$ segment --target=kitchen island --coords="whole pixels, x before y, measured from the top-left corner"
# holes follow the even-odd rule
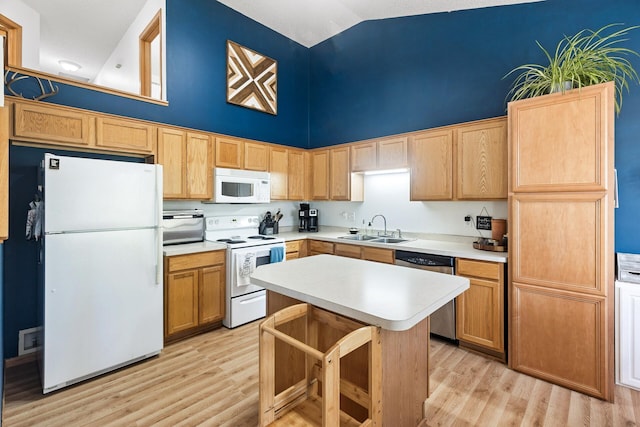
[[[267,288],[267,315],[271,314],[287,306],[303,302],[351,319],[360,324],[377,326],[381,327],[382,388],[382,425],[405,426],[416,426],[424,419],[423,404],[429,393],[429,315],[446,303],[469,288],[469,280],[461,277],[373,262],[329,255],[318,255],[285,262],[260,266],[251,276],[251,283]],[[304,368],[304,358],[298,356],[284,344],[276,349],[276,390],[282,391],[298,380]],[[366,352],[357,350],[351,360],[347,360],[341,372],[343,377],[366,388],[367,373]],[[320,347],[329,347],[338,338],[330,329],[321,328],[318,333]],[[342,408],[356,418],[362,417],[362,409],[346,398]]]

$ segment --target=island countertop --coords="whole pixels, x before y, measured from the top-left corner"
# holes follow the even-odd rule
[[[463,277],[369,261],[329,255],[318,255],[289,261],[264,265],[257,268],[250,277],[251,283],[261,286],[269,290],[357,320],[367,324],[374,325],[392,331],[408,330],[448,302],[469,288],[469,280]]]

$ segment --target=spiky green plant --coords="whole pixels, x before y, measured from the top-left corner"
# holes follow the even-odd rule
[[[633,30],[640,26],[633,26],[605,34],[615,27],[624,24],[609,24],[595,31],[584,29],[572,36],[565,36],[557,45],[553,56],[537,41],[536,42],[545,55],[549,65],[525,64],[511,70],[504,78],[519,72],[507,97],[512,101],[541,95],[560,90],[564,92],[566,82],[571,89],[611,81],[615,82],[616,94],[616,112],[619,113],[622,105],[622,97],[623,89],[629,92],[629,81],[640,83],[640,79],[627,56],[640,56],[636,51],[619,45],[629,39],[625,37]]]

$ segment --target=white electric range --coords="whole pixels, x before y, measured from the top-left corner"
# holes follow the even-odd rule
[[[272,235],[266,236],[259,234],[259,216],[215,216],[205,218],[205,240],[227,244],[226,263],[226,307],[223,325],[229,328],[233,328],[260,318],[264,317],[266,313],[266,289],[249,283],[249,276],[254,270],[262,265],[286,260],[286,253],[284,239]]]

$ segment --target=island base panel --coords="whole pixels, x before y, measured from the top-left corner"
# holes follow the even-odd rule
[[[424,417],[423,408],[424,402],[429,394],[429,318],[428,317],[407,331],[392,331],[381,329],[382,373],[382,398],[383,426],[416,426],[422,422]],[[305,361],[303,353],[282,342],[277,342],[275,352],[276,362],[276,392],[280,392],[304,378]],[[366,348],[361,348],[346,357],[341,370],[342,377],[363,388],[367,388],[368,369]],[[363,323],[336,315],[332,328],[319,327],[318,332],[319,349],[336,341],[341,332],[335,330],[335,326],[341,330],[358,329]],[[300,303],[301,301],[267,290],[267,316],[285,307]],[[366,419],[366,409],[344,397],[341,402],[342,409],[358,420]],[[294,337],[303,338],[304,324],[292,322],[283,332]]]

